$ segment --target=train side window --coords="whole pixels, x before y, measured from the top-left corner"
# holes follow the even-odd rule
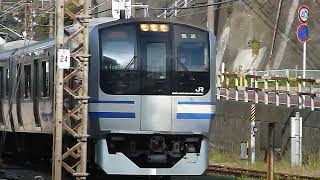
[[[41,64],[42,69],[41,73],[43,74],[41,74],[42,82],[41,84],[42,88],[41,93],[42,97],[48,97],[50,96],[50,92],[49,75],[49,61],[43,61]]]
[[[7,100],[9,98],[10,84],[10,73],[9,69],[6,69],[6,80],[5,84],[6,82],[5,87],[6,87],[5,90],[5,96]]]
[[[31,97],[31,65],[25,65],[24,68],[24,79],[25,77],[24,86],[24,98],[26,99],[30,99]]]

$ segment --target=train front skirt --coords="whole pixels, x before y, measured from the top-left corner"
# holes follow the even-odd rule
[[[188,153],[179,161],[171,168],[140,168],[129,159],[122,153],[109,154],[107,142],[104,138],[97,141],[95,149],[95,161],[98,166],[108,174],[114,174],[137,175],[202,175],[207,168],[208,164],[208,141],[205,139],[202,140],[201,143],[200,153]]]

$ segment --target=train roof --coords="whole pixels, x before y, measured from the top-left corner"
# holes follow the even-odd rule
[[[13,56],[13,55],[22,53],[29,52],[35,49],[43,49],[55,45],[55,40],[53,39],[45,39],[47,40],[39,41],[40,42],[29,40],[20,40],[4,44],[0,46],[0,60],[3,59],[10,57],[8,56]],[[89,31],[97,27],[106,27],[119,24],[123,24],[135,22],[144,22],[149,23],[147,22],[159,23],[166,22],[176,24],[184,25],[199,29],[206,31],[208,30],[197,26],[196,26],[179,21],[170,19],[150,18],[141,18],[121,19],[117,19],[110,17],[103,17],[101,18],[94,18],[89,21]],[[77,25],[72,25],[68,27],[66,27],[65,31],[70,33],[70,34],[75,31],[76,31],[79,27],[78,23]]]
[[[1,48],[0,51],[0,59],[5,59],[16,54],[24,53],[26,52],[30,52],[36,49],[43,49],[54,45],[54,39],[47,39],[42,41],[41,41],[23,40],[16,41],[12,42],[9,42],[12,44],[5,49],[1,51]],[[7,44],[9,44],[8,42]]]
[[[204,30],[205,31],[209,31],[205,28],[204,28],[187,23],[178,20],[159,18],[137,18],[123,19],[105,18],[96,18],[92,20],[92,25],[90,20],[90,30],[98,26],[110,26],[120,24],[130,23],[135,22],[157,23],[161,23],[165,22],[175,24],[183,25],[198,29]]]

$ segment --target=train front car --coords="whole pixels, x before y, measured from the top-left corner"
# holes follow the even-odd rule
[[[89,108],[91,135],[95,140],[95,163],[108,174],[149,175],[200,175],[206,170],[208,162],[208,134],[210,121],[214,118],[215,110],[214,96],[215,58],[215,39],[212,33],[200,28],[175,22],[147,20],[122,20],[101,24],[92,29],[90,33],[90,50],[92,54],[90,68],[90,94],[91,98]]]

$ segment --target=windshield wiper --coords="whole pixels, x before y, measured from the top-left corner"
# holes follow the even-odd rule
[[[120,76],[122,78],[123,78],[125,74],[126,74],[130,67],[134,62],[136,58],[136,56],[133,56],[133,57],[130,61],[126,66],[124,70],[122,72]]]
[[[190,80],[194,81],[195,79],[193,73],[191,71],[190,72],[188,68],[185,64],[180,61],[179,60],[177,56],[177,61],[182,67],[190,76]]]

